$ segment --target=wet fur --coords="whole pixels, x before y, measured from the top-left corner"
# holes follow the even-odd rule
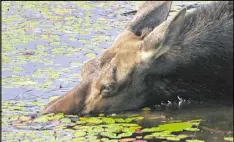
[[[172,100],[179,96],[196,99],[214,99],[218,100],[222,98],[233,98],[233,24],[233,2],[218,2],[211,5],[199,8],[194,12],[185,17],[184,29],[169,51],[154,61],[148,76],[145,81],[148,87],[149,101],[146,101],[146,104],[152,104],[152,97],[159,101],[169,99],[167,100]]]
[[[164,7],[160,8],[165,12],[158,22],[154,22],[144,27],[146,20],[142,20],[142,23],[138,23],[136,18],[129,23],[121,35],[117,39],[113,47],[109,48],[100,58],[94,59],[85,64],[82,69],[82,82],[75,88],[55,101],[48,104],[43,113],[54,112],[63,112],[69,114],[73,114],[112,111],[126,110],[158,103],[164,100],[172,100],[180,96],[189,98],[202,99],[206,98],[219,100],[221,98],[232,98],[233,88],[233,2],[218,2],[199,8],[194,12],[186,15],[184,23],[180,34],[173,42],[169,50],[154,60],[150,66],[143,64],[138,55],[141,47],[137,44],[154,29],[151,29],[162,23],[168,15]],[[118,84],[117,88],[111,96],[105,98],[101,93],[100,89],[104,82],[110,82],[113,65],[116,65],[119,76],[117,76]],[[129,32],[130,29],[134,32]],[[171,4],[170,1],[167,6]]]

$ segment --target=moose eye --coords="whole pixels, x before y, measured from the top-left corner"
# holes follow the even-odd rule
[[[106,85],[103,85],[102,87],[102,91],[106,93],[107,93],[111,92],[114,88],[114,85],[110,84]]]

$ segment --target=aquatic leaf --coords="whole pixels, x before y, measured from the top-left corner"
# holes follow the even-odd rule
[[[13,111],[14,110],[21,111],[25,109],[23,106],[12,106]]]
[[[197,126],[201,123],[202,119],[197,119],[199,120],[191,120],[187,122],[190,123],[195,126]]]
[[[137,139],[142,139],[142,136],[136,136]]]
[[[71,13],[72,9],[66,9],[68,8],[63,9],[59,8],[55,8],[57,9],[54,9],[55,14],[62,14]]]
[[[37,122],[42,123],[50,121],[50,115],[43,115],[39,117],[34,119],[33,122]]]
[[[166,137],[167,140],[172,141],[180,141],[180,138],[176,137]]]
[[[153,139],[155,137],[152,135],[145,135],[144,138],[144,139],[148,140],[146,139]]]
[[[80,138],[76,138],[72,139],[72,142],[84,142],[85,141],[85,137],[78,137]]]
[[[135,119],[133,118],[126,118],[125,121],[127,123],[129,123],[133,121]]]
[[[76,125],[78,126],[74,126],[73,129],[81,130],[85,131],[89,131],[87,130],[91,127],[90,126],[80,125]]]
[[[88,117],[80,117],[80,121],[85,121],[89,119]]]
[[[118,137],[119,138],[132,136],[133,132],[126,132],[119,134]]]
[[[125,127],[121,130],[124,132],[133,133],[135,132],[137,128],[135,127]]]
[[[86,122],[91,123],[99,124],[103,122],[103,121],[97,118],[93,117],[92,117],[87,120],[86,121]]]
[[[46,60],[44,59],[43,61],[44,65],[52,65],[53,63],[54,62],[50,60]]]
[[[233,141],[233,137],[224,137],[224,140],[229,141]]]
[[[117,132],[117,133],[122,131],[123,127],[124,126],[112,124],[110,124],[106,126],[108,128],[105,128],[105,131],[110,132]]]
[[[9,118],[12,120],[16,120],[19,119],[19,116],[17,115],[13,115]],[[26,117],[27,117],[27,116],[26,115]],[[30,118],[31,120],[31,117]]]
[[[99,133],[104,131],[104,128],[101,126],[95,126],[94,128],[93,126],[92,132],[95,133]]]
[[[76,130],[74,135],[77,137],[82,137],[86,135],[86,132],[81,130],[77,130],[77,132]]]
[[[109,118],[105,117],[101,119],[103,120],[102,121],[105,123],[110,124],[115,123],[115,120],[113,118]]]
[[[186,128],[183,130],[192,131],[200,131],[200,129],[196,128]]]
[[[168,131],[160,131],[162,132],[158,132],[152,133],[152,135],[158,138],[159,137],[166,137],[177,136],[170,133],[172,132]]]
[[[102,113],[97,116],[102,117],[105,115]]]
[[[100,135],[103,136],[110,138],[118,138],[115,133],[111,132],[101,132]]]
[[[181,139],[183,139],[189,137],[188,135],[183,134],[179,134],[177,137]]]
[[[64,117],[64,114],[62,113],[57,113],[57,114],[53,116],[52,120],[58,120]]]
[[[25,122],[31,120],[31,116],[21,116],[20,115],[19,120]]]
[[[116,121],[114,122],[123,123],[126,121],[122,118],[115,118],[114,120]]]
[[[75,67],[80,67],[82,64],[79,62],[72,62],[71,61],[70,66]]]
[[[200,123],[202,119],[198,119],[196,120],[191,120],[187,122],[196,122]]]
[[[71,123],[71,119],[67,118],[63,118],[59,120],[63,123]]]
[[[206,142],[202,140],[193,139],[195,140],[186,140],[186,142]]]
[[[84,124],[88,122],[84,121],[76,121],[76,124],[80,125],[78,124]],[[80,126],[75,126],[76,128]]]
[[[49,100],[50,101],[52,101],[60,97],[61,96],[52,96],[54,97],[50,97]]]
[[[185,122],[180,122],[182,123],[172,123],[160,125],[159,126],[160,129],[169,131],[173,132],[177,132],[182,131],[185,129],[191,128],[192,126],[193,125]]]

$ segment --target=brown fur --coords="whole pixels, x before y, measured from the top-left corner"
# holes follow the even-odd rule
[[[186,9],[182,10],[170,20],[166,20],[170,9],[171,1],[158,2],[144,2],[133,19],[128,24],[124,30],[118,37],[114,43],[101,57],[88,62],[83,66],[82,73],[82,82],[76,87],[63,96],[48,104],[42,113],[61,112],[68,114],[80,114],[118,111],[138,108],[144,106],[148,103],[155,103],[162,98],[166,96],[170,98],[180,95],[201,96],[211,96],[215,94],[217,96],[223,96],[232,94],[233,84],[232,76],[233,66],[233,19],[232,15],[233,11],[233,6],[232,2],[222,2],[214,3],[198,10],[191,14],[186,15]]]

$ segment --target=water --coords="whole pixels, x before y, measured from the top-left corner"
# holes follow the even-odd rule
[[[125,1],[117,2],[91,2],[87,1],[83,2],[26,2],[13,1],[11,2],[2,2],[2,86],[2,141],[43,141],[47,140],[54,141],[67,141],[77,138],[69,129],[63,130],[57,129],[39,131],[34,129],[28,130],[16,127],[11,122],[17,119],[21,116],[38,113],[43,106],[48,103],[50,97],[62,95],[80,82],[80,67],[87,61],[104,52],[111,44],[117,36],[123,29],[128,21],[132,18],[132,15],[124,16],[120,14],[129,11],[134,10],[137,2],[129,2]],[[163,123],[160,121],[178,120],[187,121],[195,119],[201,119],[206,121],[201,123],[198,127],[202,126],[201,131],[197,132],[189,132],[192,136],[190,139],[194,138],[209,141],[224,141],[224,137],[232,136],[233,124],[232,120],[233,116],[233,108],[225,106],[215,106],[209,107],[203,106],[199,108],[192,107],[176,111],[151,111],[147,113],[145,111],[133,112],[136,114],[144,117],[144,120],[135,122],[143,128],[153,127]],[[178,1],[173,3],[172,10],[178,10],[181,6],[208,3],[206,2],[182,2]],[[131,117],[131,112],[118,113],[119,117]],[[49,126],[50,124],[32,124],[41,128],[42,125]],[[135,133],[131,137],[136,137]],[[53,137],[55,132],[57,136]],[[28,123],[25,127],[30,126]],[[143,139],[144,135],[139,139]],[[112,139],[113,141],[119,139]]]

